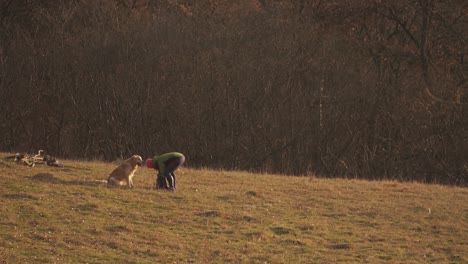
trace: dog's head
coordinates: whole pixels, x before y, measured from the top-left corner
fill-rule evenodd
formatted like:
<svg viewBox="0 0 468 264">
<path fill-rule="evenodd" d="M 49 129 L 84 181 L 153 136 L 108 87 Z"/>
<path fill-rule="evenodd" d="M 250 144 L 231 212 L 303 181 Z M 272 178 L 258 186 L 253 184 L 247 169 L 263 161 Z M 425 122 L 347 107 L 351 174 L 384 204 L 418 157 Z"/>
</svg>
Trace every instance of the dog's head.
<svg viewBox="0 0 468 264">
<path fill-rule="evenodd" d="M 139 166 L 143 166 L 144 164 L 144 162 L 141 156 L 137 155 L 133 155 L 131 159 L 132 159 L 132 163 L 137 164 Z"/>
</svg>

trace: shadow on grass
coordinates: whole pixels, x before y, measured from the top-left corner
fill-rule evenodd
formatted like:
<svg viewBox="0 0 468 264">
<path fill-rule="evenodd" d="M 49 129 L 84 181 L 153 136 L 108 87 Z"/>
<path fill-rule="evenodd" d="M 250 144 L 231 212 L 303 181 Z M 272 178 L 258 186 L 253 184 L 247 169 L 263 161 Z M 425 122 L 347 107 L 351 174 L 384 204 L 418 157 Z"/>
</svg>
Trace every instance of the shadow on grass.
<svg viewBox="0 0 468 264">
<path fill-rule="evenodd" d="M 8 162 L 1 160 L 0 161 L 0 166 L 8 168 L 12 168 L 13 166 L 14 165 L 18 165 L 11 162 Z"/>
<path fill-rule="evenodd" d="M 41 174 L 37 174 L 33 176 L 32 175 L 32 180 L 43 182 L 47 182 L 56 183 L 62 181 L 60 180 L 51 174 L 49 173 L 39 173 Z"/>
<path fill-rule="evenodd" d="M 197 213 L 196 215 L 204 217 L 217 217 L 222 216 L 220 215 L 222 214 L 217 211 L 207 211 L 205 212 Z"/>
<path fill-rule="evenodd" d="M 291 231 L 291 230 L 287 228 L 281 227 L 277 226 L 279 227 L 270 227 L 270 230 L 276 235 L 285 235 L 290 233 Z"/>
<path fill-rule="evenodd" d="M 5 198 L 10 199 L 24 199 L 37 200 L 39 199 L 33 196 L 28 194 L 16 193 L 14 194 L 7 194 L 1 195 Z"/>
<path fill-rule="evenodd" d="M 40 173 L 31 177 L 32 180 L 40 182 L 52 183 L 56 184 L 71 185 L 93 186 L 99 186 L 105 184 L 106 184 L 106 182 L 102 180 L 74 180 L 68 181 L 60 179 L 49 173 Z"/>
<path fill-rule="evenodd" d="M 111 226 L 105 229 L 107 230 L 107 231 L 115 233 L 127 232 L 131 232 L 131 229 L 125 226 L 119 225 L 115 226 Z"/>
</svg>

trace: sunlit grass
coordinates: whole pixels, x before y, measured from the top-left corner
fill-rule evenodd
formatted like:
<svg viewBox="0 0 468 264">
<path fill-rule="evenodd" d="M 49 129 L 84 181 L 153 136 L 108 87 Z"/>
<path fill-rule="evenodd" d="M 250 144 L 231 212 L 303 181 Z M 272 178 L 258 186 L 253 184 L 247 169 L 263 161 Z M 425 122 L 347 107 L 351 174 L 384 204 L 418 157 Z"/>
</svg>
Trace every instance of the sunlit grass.
<svg viewBox="0 0 468 264">
<path fill-rule="evenodd" d="M 140 167 L 134 179 L 135 189 L 107 188 L 105 184 L 95 180 L 104 180 L 116 164 L 95 162 L 63 161 L 65 167 L 57 168 L 41 165 L 31 168 L 17 165 L 10 161 L 0 160 L 0 262 L 13 263 L 288 263 L 331 263 L 335 262 L 402 263 L 465 263 L 468 259 L 468 192 L 466 188 L 383 181 L 379 182 L 256 174 L 184 168 L 178 171 L 178 188 L 174 193 L 153 190 L 155 171 Z"/>
</svg>

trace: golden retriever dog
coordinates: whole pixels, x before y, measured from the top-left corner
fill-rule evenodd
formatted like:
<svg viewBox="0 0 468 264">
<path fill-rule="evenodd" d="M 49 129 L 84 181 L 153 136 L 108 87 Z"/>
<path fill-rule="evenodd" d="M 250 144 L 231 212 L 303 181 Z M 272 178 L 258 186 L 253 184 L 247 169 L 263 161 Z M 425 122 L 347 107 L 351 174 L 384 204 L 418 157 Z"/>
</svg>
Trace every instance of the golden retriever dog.
<svg viewBox="0 0 468 264">
<path fill-rule="evenodd" d="M 125 182 L 129 188 L 133 188 L 133 184 L 132 179 L 134 175 L 137 170 L 138 166 L 143 166 L 144 162 L 141 156 L 137 155 L 134 155 L 128 159 L 124 161 L 117 167 L 112 171 L 108 178 L 107 182 L 108 186 L 111 185 L 123 185 Z"/>
</svg>

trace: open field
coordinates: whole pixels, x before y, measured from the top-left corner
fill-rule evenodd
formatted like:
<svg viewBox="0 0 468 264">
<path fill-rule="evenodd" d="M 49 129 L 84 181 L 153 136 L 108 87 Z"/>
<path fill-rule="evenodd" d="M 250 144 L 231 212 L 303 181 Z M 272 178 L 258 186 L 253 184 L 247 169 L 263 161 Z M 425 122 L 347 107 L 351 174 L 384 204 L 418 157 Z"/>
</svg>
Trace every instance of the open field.
<svg viewBox="0 0 468 264">
<path fill-rule="evenodd" d="M 295 177 L 183 168 L 178 171 L 178 188 L 174 193 L 153 190 L 155 171 L 140 167 L 134 179 L 135 189 L 107 188 L 105 184 L 94 180 L 104 180 L 115 164 L 98 162 L 62 161 L 66 167 L 57 168 L 39 164 L 32 168 L 2 159 L 8 154 L 0 153 L 0 263 L 336 263 L 468 263 L 468 189 L 464 188 L 423 184 Z"/>
</svg>

